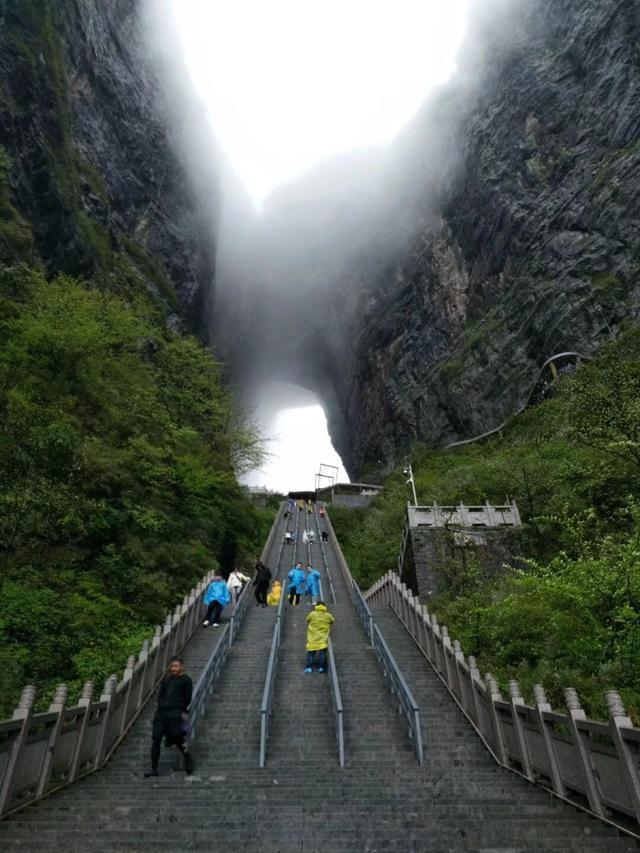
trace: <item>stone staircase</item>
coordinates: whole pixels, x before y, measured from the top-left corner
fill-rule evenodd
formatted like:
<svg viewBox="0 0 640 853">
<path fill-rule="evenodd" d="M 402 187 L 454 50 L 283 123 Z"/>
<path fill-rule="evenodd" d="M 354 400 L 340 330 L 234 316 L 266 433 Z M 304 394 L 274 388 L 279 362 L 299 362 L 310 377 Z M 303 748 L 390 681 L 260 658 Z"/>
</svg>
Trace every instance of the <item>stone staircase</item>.
<svg viewBox="0 0 640 853">
<path fill-rule="evenodd" d="M 348 595 L 347 585 L 337 566 L 332 542 L 326 544 L 337 600 L 331 603 L 319 544 L 311 546 L 311 560 L 322 573 L 326 602 L 336 617 L 333 642 L 345 710 L 347 768 L 339 769 L 327 675 L 303 673 L 306 605 L 286 606 L 272 728 L 266 769 L 258 769 L 259 709 L 276 609 L 251 606 L 204 718 L 200 721 L 195 749 L 196 771 L 190 779 L 176 769 L 172 751 L 164 751 L 158 780 L 141 777 L 147 765 L 153 707 L 146 710 L 126 741 L 105 769 L 0 823 L 0 850 L 66 853 L 77 851 L 148 853 L 155 851 L 224 851 L 250 853 L 426 851 L 433 853 L 521 853 L 525 851 L 603 853 L 637 850 L 635 840 L 557 800 L 494 763 L 390 610 L 374 614 L 420 705 L 425 739 L 425 766 L 418 767 L 406 731 Z M 216 643 L 216 628 L 200 629 L 185 653 L 187 672 L 196 677 Z M 280 575 L 283 579 L 294 559 L 307 559 L 299 543 L 282 549 Z M 271 566 L 281 550 L 277 540 L 267 561 Z"/>
</svg>

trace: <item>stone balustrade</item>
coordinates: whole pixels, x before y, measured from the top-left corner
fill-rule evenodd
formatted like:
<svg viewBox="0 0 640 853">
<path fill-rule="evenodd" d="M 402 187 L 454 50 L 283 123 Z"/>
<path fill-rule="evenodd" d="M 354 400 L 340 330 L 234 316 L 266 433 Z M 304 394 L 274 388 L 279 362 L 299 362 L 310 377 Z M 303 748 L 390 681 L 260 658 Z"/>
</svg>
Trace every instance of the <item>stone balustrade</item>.
<svg viewBox="0 0 640 853">
<path fill-rule="evenodd" d="M 553 712 L 542 685 L 534 686 L 534 704 L 526 704 L 516 679 L 510 680 L 508 687 L 509 696 L 504 698 L 495 678 L 489 672 L 482 679 L 474 656 L 465 657 L 459 642 L 450 638 L 447 630 L 410 591 L 395 572 L 388 572 L 364 594 L 368 602 L 387 605 L 394 611 L 468 720 L 499 763 L 581 807 L 628 830 L 638 831 L 640 824 L 640 729 L 634 726 L 624 708 L 620 695 L 612 689 L 606 693 L 609 715 L 609 723 L 587 719 L 575 689 L 569 687 L 564 692 L 567 713 Z"/>
<path fill-rule="evenodd" d="M 153 637 L 144 641 L 139 654 L 128 659 L 122 677 L 111 675 L 97 696 L 92 681 L 86 682 L 76 703 L 69 706 L 67 685 L 60 684 L 47 711 L 35 713 L 36 688 L 30 685 L 25 687 L 11 719 L 0 721 L 0 817 L 73 782 L 104 765 L 136 719 L 166 671 L 170 659 L 186 645 L 201 621 L 203 593 L 214 574 L 209 572 L 202 580 L 167 617 L 163 626 L 157 626 Z"/>
<path fill-rule="evenodd" d="M 462 503 L 456 506 L 441 506 L 435 503 L 430 506 L 413 506 L 409 504 L 407 508 L 409 527 L 445 527 L 454 526 L 466 528 L 480 527 L 484 528 L 521 527 L 521 519 L 516 502 L 511 502 L 503 505 L 493 505 L 486 503 L 480 506 L 467 506 Z"/>
</svg>

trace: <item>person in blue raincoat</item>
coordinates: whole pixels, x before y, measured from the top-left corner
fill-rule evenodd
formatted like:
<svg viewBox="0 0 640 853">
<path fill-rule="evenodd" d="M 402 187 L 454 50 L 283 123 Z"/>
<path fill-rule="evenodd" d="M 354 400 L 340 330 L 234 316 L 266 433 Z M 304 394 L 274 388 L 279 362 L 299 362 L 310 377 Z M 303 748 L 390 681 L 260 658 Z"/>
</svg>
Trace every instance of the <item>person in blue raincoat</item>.
<svg viewBox="0 0 640 853">
<path fill-rule="evenodd" d="M 307 566 L 306 583 L 305 596 L 311 596 L 311 603 L 314 607 L 317 602 L 320 592 L 320 573 L 309 564 Z"/>
<path fill-rule="evenodd" d="M 302 567 L 301 562 L 297 562 L 288 574 L 289 583 L 287 588 L 288 590 L 288 600 L 291 605 L 300 603 L 301 595 L 305 592 L 306 579 L 306 575 Z"/>
<path fill-rule="evenodd" d="M 207 588 L 203 598 L 205 604 L 208 607 L 204 626 L 208 626 L 212 623 L 214 627 L 218 626 L 221 613 L 224 607 L 228 605 L 231 599 L 230 593 L 227 584 L 224 580 L 221 575 L 217 574 Z"/>
</svg>

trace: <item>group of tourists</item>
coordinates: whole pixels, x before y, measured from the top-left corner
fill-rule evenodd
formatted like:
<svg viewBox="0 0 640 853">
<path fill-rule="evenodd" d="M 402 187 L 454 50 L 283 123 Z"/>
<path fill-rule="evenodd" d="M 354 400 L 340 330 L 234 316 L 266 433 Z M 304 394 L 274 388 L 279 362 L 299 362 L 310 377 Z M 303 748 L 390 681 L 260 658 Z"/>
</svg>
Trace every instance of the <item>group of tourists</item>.
<svg viewBox="0 0 640 853">
<path fill-rule="evenodd" d="M 287 587 L 288 599 L 290 605 L 296 605 L 300 604 L 302 596 L 310 596 L 310 603 L 314 606 L 317 602 L 320 591 L 320 573 L 308 564 L 305 570 L 299 560 L 288 574 L 288 580 L 289 582 Z"/>
<path fill-rule="evenodd" d="M 290 514 L 297 508 L 298 511 L 302 511 L 306 510 L 308 514 L 313 514 L 314 505 L 313 501 L 309 498 L 306 502 L 303 498 L 298 498 L 297 500 L 292 497 L 290 497 L 288 501 L 288 510 Z"/>
<path fill-rule="evenodd" d="M 158 777 L 158 764 L 163 737 L 167 746 L 175 746 L 183 756 L 185 773 L 190 776 L 194 769 L 194 763 L 188 747 L 189 711 L 193 689 L 192 679 L 185 673 L 183 660 L 177 656 L 170 661 L 169 671 L 159 687 L 157 708 L 152 726 L 151 768 L 144 777 Z M 312 611 L 307 615 L 306 654 L 304 673 L 312 673 L 315 667 L 320 674 L 326 671 L 329 634 L 335 620 L 320 597 L 320 572 L 307 563 L 306 569 L 299 560 L 288 573 L 286 590 L 290 606 L 299 605 L 303 596 L 308 598 Z M 252 580 L 236 567 L 226 580 L 218 572 L 204 591 L 203 601 L 207 609 L 203 626 L 219 626 L 222 612 L 230 604 L 236 605 L 244 586 Z M 279 605 L 283 590 L 280 581 L 275 580 L 271 587 L 272 572 L 261 560 L 257 560 L 252 584 L 257 606 Z M 289 510 L 313 512 L 313 502 L 289 498 Z M 306 527 L 303 533 L 304 544 L 315 544 L 315 532 Z M 284 541 L 295 541 L 295 536 L 287 530 Z M 325 508 L 321 506 L 319 512 L 321 518 L 325 517 Z M 322 540 L 327 541 L 327 532 L 322 531 Z"/>
</svg>

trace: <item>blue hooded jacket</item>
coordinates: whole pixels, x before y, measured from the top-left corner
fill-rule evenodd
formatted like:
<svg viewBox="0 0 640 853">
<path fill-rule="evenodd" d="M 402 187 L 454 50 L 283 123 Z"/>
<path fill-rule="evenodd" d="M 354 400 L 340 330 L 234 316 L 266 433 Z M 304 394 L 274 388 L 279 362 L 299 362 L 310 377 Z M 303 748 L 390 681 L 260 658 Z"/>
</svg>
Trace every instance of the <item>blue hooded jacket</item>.
<svg viewBox="0 0 640 853">
<path fill-rule="evenodd" d="M 289 592 L 294 591 L 298 594 L 303 594 L 305 590 L 306 580 L 306 575 L 303 570 L 293 567 L 288 574 L 289 581 L 288 588 Z"/>
<path fill-rule="evenodd" d="M 320 589 L 319 584 L 320 578 L 320 574 L 317 570 L 313 570 L 307 574 L 306 579 L 306 594 L 314 596 L 320 595 L 319 594 Z"/>
<path fill-rule="evenodd" d="M 205 592 L 203 599 L 205 604 L 208 605 L 214 600 L 219 602 L 224 608 L 230 601 L 230 593 L 227 585 L 224 580 L 215 580 L 210 583 Z"/>
</svg>

